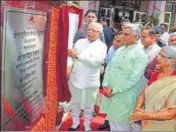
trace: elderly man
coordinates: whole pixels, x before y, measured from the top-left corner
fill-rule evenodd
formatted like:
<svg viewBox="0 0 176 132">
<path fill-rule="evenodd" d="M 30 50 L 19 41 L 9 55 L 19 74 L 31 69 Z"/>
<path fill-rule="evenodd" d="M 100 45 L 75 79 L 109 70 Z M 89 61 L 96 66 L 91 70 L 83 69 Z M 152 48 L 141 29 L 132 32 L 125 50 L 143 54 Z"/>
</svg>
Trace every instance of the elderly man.
<svg viewBox="0 0 176 132">
<path fill-rule="evenodd" d="M 174 32 L 170 34 L 169 40 L 168 43 L 170 47 L 171 45 L 176 47 L 176 32 Z"/>
<path fill-rule="evenodd" d="M 111 131 L 129 131 L 130 129 L 130 124 L 129 115 L 134 112 L 133 111 L 135 106 L 138 93 L 139 86 L 139 82 L 143 74 L 148 61 L 148 58 L 144 51 L 139 44 L 137 44 L 138 31 L 137 27 L 132 24 L 127 24 L 122 31 L 123 39 L 124 46 L 119 49 L 118 52 L 113 58 L 111 62 L 107 67 L 105 73 L 103 84 L 104 88 L 104 94 L 107 98 L 103 98 L 100 111 L 106 113 L 107 115 L 106 119 L 109 121 Z"/>
<path fill-rule="evenodd" d="M 97 20 L 97 15 L 95 10 L 90 9 L 86 12 L 85 16 L 85 20 L 86 22 L 84 26 L 77 31 L 74 37 L 73 43 L 73 47 L 74 46 L 76 42 L 80 39 L 86 38 L 87 37 L 87 33 L 88 25 L 92 22 L 96 22 Z M 70 58 L 66 61 L 69 61 L 67 62 L 68 66 L 67 69 L 67 73 L 68 79 L 72 70 L 71 64 L 72 66 L 72 60 L 71 62 Z M 105 34 L 101 34 L 100 37 L 100 39 L 104 42 L 105 42 L 104 35 Z"/>
<path fill-rule="evenodd" d="M 97 20 L 97 14 L 95 10 L 90 9 L 86 12 L 85 17 L 85 22 L 86 22 L 82 28 L 81 28 L 77 31 L 73 41 L 73 45 L 74 44 L 80 39 L 86 38 L 87 36 L 87 30 L 90 23 L 98 21 Z M 72 68 L 71 64 L 72 66 L 72 61 L 70 59 L 69 57 L 68 61 L 67 74 L 69 79 L 70 73 L 72 72 Z M 101 33 L 100 36 L 99 35 L 101 41 L 105 42 L 104 33 Z M 104 65 L 102 65 L 101 68 L 101 75 L 104 71 Z M 95 115 L 96 113 L 96 109 L 94 114 Z M 82 116 L 82 113 L 79 115 Z M 69 103 L 68 106 L 69 108 Z"/>
<path fill-rule="evenodd" d="M 106 66 L 107 68 L 108 63 L 109 65 L 111 61 L 114 56 L 115 56 L 116 52 L 119 52 L 116 50 L 121 49 L 119 48 L 123 46 L 122 40 L 122 36 L 120 32 L 119 34 L 116 35 L 113 41 L 113 44 L 110 48 L 107 54 L 105 61 Z M 109 130 L 110 128 L 108 120 L 105 119 L 105 120 L 104 124 L 98 127 L 99 130 L 105 130 L 103 129 Z M 103 81 L 104 73 L 101 80 L 102 81 Z"/>
<path fill-rule="evenodd" d="M 98 92 L 98 89 L 100 85 L 99 76 L 100 78 L 100 68 L 104 61 L 106 54 L 107 48 L 105 44 L 99 39 L 100 35 L 103 31 L 103 29 L 102 25 L 96 22 L 92 22 L 89 26 L 87 30 L 87 38 L 78 40 L 75 45 L 74 49 L 68 51 L 68 55 L 74 59 L 74 63 L 72 72 L 70 76 L 69 85 L 72 97 L 71 100 L 71 107 L 73 123 L 69 131 L 74 131 L 79 128 L 79 116 L 82 108 L 83 110 L 84 108 L 84 126 L 86 131 L 91 130 L 90 126 L 91 120 L 93 116 L 93 112 L 94 104 L 95 104 Z"/>
</svg>

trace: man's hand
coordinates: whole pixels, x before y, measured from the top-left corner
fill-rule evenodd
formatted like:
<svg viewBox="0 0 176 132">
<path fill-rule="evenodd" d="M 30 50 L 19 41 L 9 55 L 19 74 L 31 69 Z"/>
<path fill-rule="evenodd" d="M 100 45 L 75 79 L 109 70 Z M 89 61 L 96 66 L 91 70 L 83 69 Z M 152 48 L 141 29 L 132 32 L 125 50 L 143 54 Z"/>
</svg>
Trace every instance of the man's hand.
<svg viewBox="0 0 176 132">
<path fill-rule="evenodd" d="M 76 58 L 77 57 L 77 53 L 75 49 L 68 49 L 68 56 L 73 57 L 71 58 Z"/>
<path fill-rule="evenodd" d="M 110 98 L 115 95 L 112 93 L 112 88 L 107 86 L 108 87 L 105 87 L 103 88 L 104 94 L 107 98 Z"/>
</svg>

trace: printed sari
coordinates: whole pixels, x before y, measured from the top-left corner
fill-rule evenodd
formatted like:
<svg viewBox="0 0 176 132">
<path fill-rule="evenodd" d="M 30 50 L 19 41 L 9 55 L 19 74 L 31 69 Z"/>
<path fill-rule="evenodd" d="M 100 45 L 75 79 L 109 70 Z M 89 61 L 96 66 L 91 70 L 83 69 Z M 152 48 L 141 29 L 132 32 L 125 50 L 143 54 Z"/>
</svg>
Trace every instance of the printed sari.
<svg viewBox="0 0 176 132">
<path fill-rule="evenodd" d="M 154 82 L 149 86 L 146 88 L 145 93 L 145 111 L 148 112 L 156 112 L 165 111 L 169 109 L 170 108 L 176 108 L 176 77 L 172 76 L 164 78 L 163 78 Z M 162 121 L 150 120 L 146 120 L 142 121 L 142 126 L 141 130 L 144 131 L 176 131 L 176 118 L 174 119 Z"/>
</svg>

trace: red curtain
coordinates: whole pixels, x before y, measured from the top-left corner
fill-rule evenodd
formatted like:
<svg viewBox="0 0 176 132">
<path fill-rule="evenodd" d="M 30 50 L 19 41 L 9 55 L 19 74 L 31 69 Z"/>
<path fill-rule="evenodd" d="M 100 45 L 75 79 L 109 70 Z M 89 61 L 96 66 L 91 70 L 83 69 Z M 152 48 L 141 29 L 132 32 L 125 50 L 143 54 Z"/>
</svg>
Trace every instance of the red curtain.
<svg viewBox="0 0 176 132">
<path fill-rule="evenodd" d="M 58 37 L 59 39 L 57 49 L 58 61 L 56 66 L 57 68 L 57 84 L 58 88 L 57 91 L 57 101 L 60 102 L 69 101 L 71 96 L 68 86 L 67 79 L 66 68 L 67 52 L 68 44 L 67 46 L 68 40 L 68 8 L 67 6 L 62 6 L 60 10 L 59 22 Z"/>
<path fill-rule="evenodd" d="M 57 84 L 58 88 L 57 95 L 57 100 L 58 102 L 62 102 L 66 101 L 69 102 L 71 98 L 71 94 L 69 90 L 68 84 L 67 69 L 67 55 L 68 43 L 69 25 L 69 15 L 68 17 L 69 12 L 70 12 L 74 13 L 79 14 L 79 28 L 81 25 L 82 19 L 83 9 L 73 6 L 63 5 L 60 9 L 59 27 L 58 36 L 59 39 L 57 49 L 57 53 L 58 57 L 57 61 Z"/>
</svg>

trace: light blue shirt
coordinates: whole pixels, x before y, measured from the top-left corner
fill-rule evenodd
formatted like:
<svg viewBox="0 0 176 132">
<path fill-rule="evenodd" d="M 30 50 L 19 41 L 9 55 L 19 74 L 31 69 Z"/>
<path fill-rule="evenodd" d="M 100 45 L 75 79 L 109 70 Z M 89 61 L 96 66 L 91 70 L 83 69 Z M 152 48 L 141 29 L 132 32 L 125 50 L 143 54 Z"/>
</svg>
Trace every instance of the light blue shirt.
<svg viewBox="0 0 176 132">
<path fill-rule="evenodd" d="M 105 62 L 107 65 L 110 63 L 113 57 L 114 56 L 117 49 L 118 48 L 116 48 L 113 46 L 111 46 L 106 57 Z"/>
</svg>

